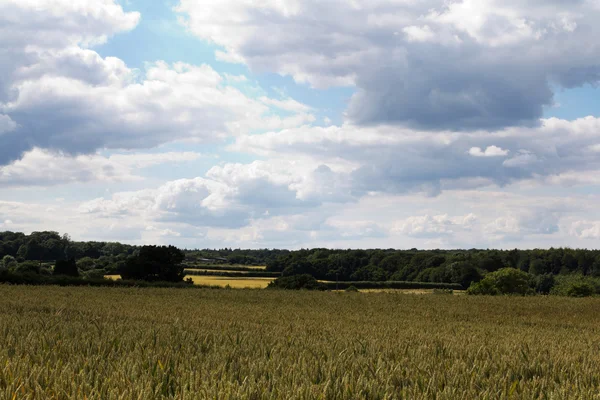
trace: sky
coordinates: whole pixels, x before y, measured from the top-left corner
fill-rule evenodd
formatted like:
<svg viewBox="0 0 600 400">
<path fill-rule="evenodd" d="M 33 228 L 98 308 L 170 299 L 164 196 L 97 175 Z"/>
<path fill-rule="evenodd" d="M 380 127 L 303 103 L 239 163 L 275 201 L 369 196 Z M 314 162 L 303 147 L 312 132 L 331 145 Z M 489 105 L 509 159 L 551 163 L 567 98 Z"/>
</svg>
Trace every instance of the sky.
<svg viewBox="0 0 600 400">
<path fill-rule="evenodd" d="M 546 248 L 553 247 L 600 248 L 600 24 L 599 0 L 351 0 L 0 0 L 0 231 L 58 231 L 78 240 L 118 241 L 134 244 L 171 244 L 186 248 Z"/>
</svg>

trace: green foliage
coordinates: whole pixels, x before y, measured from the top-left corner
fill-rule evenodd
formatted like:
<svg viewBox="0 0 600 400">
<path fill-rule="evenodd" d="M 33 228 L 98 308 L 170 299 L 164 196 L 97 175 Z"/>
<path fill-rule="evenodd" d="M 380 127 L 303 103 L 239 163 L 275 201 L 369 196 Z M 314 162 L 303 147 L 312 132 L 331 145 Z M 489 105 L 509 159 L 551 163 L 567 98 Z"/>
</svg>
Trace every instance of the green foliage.
<svg viewBox="0 0 600 400">
<path fill-rule="evenodd" d="M 69 260 L 57 260 L 54 268 L 53 275 L 57 276 L 60 275 L 75 277 L 79 277 L 79 273 L 75 259 Z"/>
<path fill-rule="evenodd" d="M 82 278 L 88 280 L 100 280 L 104 279 L 104 276 L 107 275 L 106 271 L 102 269 L 93 269 L 88 271 L 84 271 L 81 275 Z"/>
<path fill-rule="evenodd" d="M 591 284 L 583 282 L 578 283 L 572 283 L 567 289 L 567 295 L 571 297 L 587 297 L 591 296 L 595 294 L 595 288 Z"/>
<path fill-rule="evenodd" d="M 95 265 L 96 261 L 93 259 L 89 257 L 83 257 L 76 262 L 77 268 L 83 271 L 88 271 L 94 269 L 95 269 Z"/>
<path fill-rule="evenodd" d="M 554 295 L 578 297 L 585 297 L 600 293 L 600 278 L 580 275 L 581 274 L 573 274 L 569 275 L 559 276 L 555 278 L 556 282 L 550 293 Z"/>
<path fill-rule="evenodd" d="M 21 263 L 15 268 L 15 272 L 18 274 L 27 275 L 39 275 L 41 271 L 41 266 L 39 262 L 27 261 Z"/>
<path fill-rule="evenodd" d="M 182 282 L 184 277 L 184 267 L 182 263 L 185 257 L 180 250 L 173 246 L 144 246 L 139 249 L 139 253 L 129 258 L 120 272 L 123 279 L 155 281 Z"/>
<path fill-rule="evenodd" d="M 544 275 L 540 275 L 535 278 L 535 292 L 542 294 L 549 294 L 554 286 L 556 282 L 554 275 L 550 274 L 546 274 Z"/>
<path fill-rule="evenodd" d="M 327 286 L 319 282 L 312 276 L 307 274 L 299 275 L 283 276 L 275 280 L 268 285 L 268 289 L 275 289 L 298 290 L 302 289 L 307 290 L 327 290 Z"/>
<path fill-rule="evenodd" d="M 345 292 L 359 292 L 359 289 L 352 285 L 348 287 L 345 290 Z"/>
<path fill-rule="evenodd" d="M 468 294 L 475 295 L 501 295 L 510 294 L 525 295 L 535 293 L 531 286 L 532 281 L 531 276 L 527 273 L 518 269 L 512 268 L 503 268 L 494 272 L 487 274 L 480 282 L 472 284 L 467 291 Z"/>
<path fill-rule="evenodd" d="M 274 277 L 280 272 L 284 276 L 308 274 L 321 281 L 416 282 L 459 284 L 464 288 L 482 279 L 485 274 L 507 267 L 513 267 L 532 274 L 536 277 L 535 288 L 539 293 L 547 293 L 552 282 L 550 278 L 538 278 L 542 276 L 563 276 L 575 274 L 586 276 L 600 276 L 600 250 L 553 248 L 546 250 L 432 250 L 428 251 L 383 249 L 356 250 L 306 249 L 295 251 L 268 249 L 249 250 L 224 248 L 185 251 L 185 268 L 201 265 L 229 269 L 223 273 L 229 277 L 234 268 L 240 268 L 237 272 L 247 272 L 241 269 L 251 265 L 266 265 L 267 271 L 247 271 L 253 274 Z M 103 270 L 110 274 L 117 274 L 121 271 L 130 271 L 129 276 L 136 279 L 167 279 L 159 274 L 144 274 L 143 270 L 136 272 L 136 266 L 131 264 L 141 249 L 135 246 L 103 242 L 76 242 L 66 235 L 61 236 L 56 232 L 48 231 L 29 234 L 10 232 L 0 232 L 0 258 L 9 256 L 21 261 L 52 262 L 74 258 L 81 271 Z M 176 271 L 170 279 L 180 279 Z M 11 269 L 16 268 L 13 262 Z"/>
<path fill-rule="evenodd" d="M 9 255 L 7 255 L 2 258 L 2 262 L 1 263 L 4 268 L 9 269 L 15 268 L 17 265 L 17 261 L 14 256 Z"/>
</svg>

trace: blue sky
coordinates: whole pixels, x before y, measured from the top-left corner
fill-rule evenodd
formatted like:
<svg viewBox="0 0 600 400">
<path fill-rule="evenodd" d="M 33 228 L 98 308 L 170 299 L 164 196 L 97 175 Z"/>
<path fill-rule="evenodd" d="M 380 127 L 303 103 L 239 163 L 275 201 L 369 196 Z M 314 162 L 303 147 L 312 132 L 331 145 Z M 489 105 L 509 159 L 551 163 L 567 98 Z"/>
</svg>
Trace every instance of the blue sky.
<svg viewBox="0 0 600 400">
<path fill-rule="evenodd" d="M 0 68 L 0 230 L 32 231 L 49 229 L 70 233 L 75 239 L 174 244 L 185 247 L 393 247 L 397 248 L 518 247 L 598 247 L 600 216 L 596 206 L 600 192 L 600 48 L 599 7 L 587 1 L 574 5 L 465 0 L 402 3 L 387 1 L 264 0 L 260 5 L 236 0 L 104 1 L 7 1 L 0 6 L 0 23 L 8 28 L 0 41 L 0 53 L 6 61 Z"/>
</svg>

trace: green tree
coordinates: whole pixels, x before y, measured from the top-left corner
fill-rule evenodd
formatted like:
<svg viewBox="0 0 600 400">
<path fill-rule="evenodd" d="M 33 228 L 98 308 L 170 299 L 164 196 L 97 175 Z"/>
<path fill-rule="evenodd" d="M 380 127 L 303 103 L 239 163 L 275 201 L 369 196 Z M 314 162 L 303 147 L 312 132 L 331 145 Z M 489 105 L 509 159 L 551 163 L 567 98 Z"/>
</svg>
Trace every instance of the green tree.
<svg viewBox="0 0 600 400">
<path fill-rule="evenodd" d="M 302 289 L 307 290 L 327 290 L 327 286 L 319 282 L 312 276 L 308 274 L 300 274 L 302 275 L 283 276 L 275 280 L 268 285 L 268 289 L 275 289 L 298 290 Z"/>
<path fill-rule="evenodd" d="M 152 281 L 160 281 L 179 282 L 183 281 L 184 275 L 184 267 L 182 263 L 185 257 L 183 252 L 173 246 L 144 246 L 139 249 L 139 253 L 130 257 L 120 271 L 120 273 L 123 279 L 143 280 Z"/>
<path fill-rule="evenodd" d="M 68 276 L 79 277 L 79 273 L 76 262 L 73 258 L 69 260 L 57 260 L 54 268 L 53 275 L 57 276 L 60 275 Z"/>
<path fill-rule="evenodd" d="M 493 295 L 514 294 L 525 295 L 535 293 L 531 286 L 532 280 L 531 275 L 515 268 L 504 268 L 494 272 L 487 274 L 480 282 L 471 284 L 467 292 L 468 294 L 479 295 Z"/>
<path fill-rule="evenodd" d="M 2 262 L 2 266 L 5 268 L 9 269 L 13 268 L 17 266 L 17 261 L 14 257 L 10 255 L 7 255 L 3 257 Z"/>
</svg>

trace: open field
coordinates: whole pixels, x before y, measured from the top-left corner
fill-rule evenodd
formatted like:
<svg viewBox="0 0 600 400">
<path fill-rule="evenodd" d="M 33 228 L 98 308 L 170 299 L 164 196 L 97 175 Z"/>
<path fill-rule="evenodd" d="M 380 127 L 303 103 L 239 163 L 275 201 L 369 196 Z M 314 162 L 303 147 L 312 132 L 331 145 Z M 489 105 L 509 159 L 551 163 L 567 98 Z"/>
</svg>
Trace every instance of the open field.
<svg viewBox="0 0 600 400">
<path fill-rule="evenodd" d="M 192 279 L 196 285 L 218 286 L 223 287 L 229 286 L 236 289 L 247 288 L 254 288 L 252 289 L 261 288 L 259 289 L 266 288 L 270 282 L 271 282 L 276 278 L 236 278 L 213 276 L 190 276 L 185 277 Z"/>
<path fill-rule="evenodd" d="M 214 276 L 202 276 L 188 275 L 184 279 L 191 278 L 195 285 L 217 286 L 224 287 L 230 286 L 232 288 L 241 289 L 246 288 L 250 288 L 254 289 L 259 288 L 266 288 L 270 282 L 271 282 L 276 278 L 237 278 Z M 115 280 L 121 279 L 121 275 L 105 275 L 105 278 Z"/>
<path fill-rule="evenodd" d="M 235 289 L 264 289 L 276 278 L 232 278 L 219 276 L 201 275 L 189 275 L 184 278 L 186 279 L 191 277 L 195 285 L 218 286 L 223 287 L 229 286 Z M 104 275 L 105 278 L 114 280 L 121 279 L 121 275 Z"/>
<path fill-rule="evenodd" d="M 214 270 L 219 271 L 266 271 L 266 266 L 254 266 L 234 264 L 205 264 L 201 263 L 187 262 L 186 265 L 186 269 Z"/>
<path fill-rule="evenodd" d="M 81 288 L 0 286 L 0 399 L 147 399 L 170 398 L 260 399 L 595 399 L 600 398 L 600 312 L 600 298 L 574 299 L 555 297 L 490 297 L 278 291 Z"/>
</svg>

